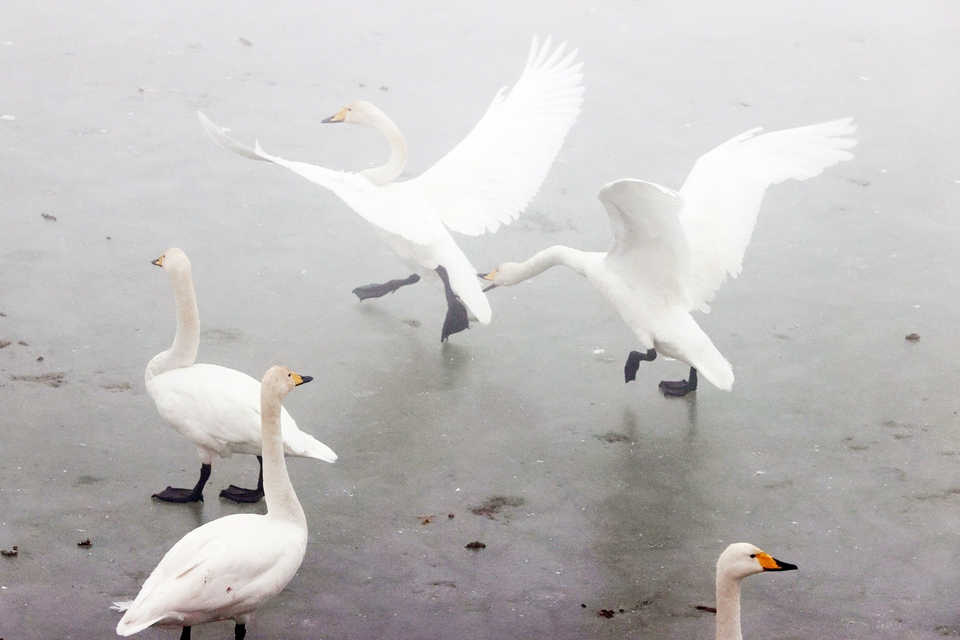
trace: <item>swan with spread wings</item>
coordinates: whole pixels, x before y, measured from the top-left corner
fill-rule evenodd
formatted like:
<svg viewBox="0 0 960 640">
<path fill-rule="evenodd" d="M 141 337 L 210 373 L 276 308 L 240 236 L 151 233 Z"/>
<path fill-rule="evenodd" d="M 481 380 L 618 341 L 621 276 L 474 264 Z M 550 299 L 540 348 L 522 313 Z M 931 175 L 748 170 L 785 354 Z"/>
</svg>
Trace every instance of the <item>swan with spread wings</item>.
<svg viewBox="0 0 960 640">
<path fill-rule="evenodd" d="M 378 108 L 367 102 L 352 102 L 322 123 L 356 123 L 380 130 L 390 144 L 390 159 L 383 165 L 356 173 L 336 171 L 267 154 L 256 144 L 254 149 L 241 145 L 199 111 L 198 115 L 206 132 L 223 147 L 248 158 L 272 162 L 330 190 L 374 226 L 383 240 L 413 272 L 409 277 L 355 288 L 354 292 L 361 300 L 383 296 L 423 278 L 444 290 L 448 306 L 440 340 L 469 327 L 470 314 L 483 324 L 490 323 L 492 312 L 474 269 L 447 229 L 471 236 L 494 231 L 518 217 L 539 190 L 570 127 L 574 124 L 582 102 L 581 63 L 575 63 L 576 50 L 564 56 L 565 43 L 554 49 L 549 36 L 541 46 L 535 37 L 524 72 L 511 90 L 501 89 L 480 121 L 462 142 L 419 177 L 396 183 L 407 162 L 406 142 L 397 126 Z"/>
</svg>

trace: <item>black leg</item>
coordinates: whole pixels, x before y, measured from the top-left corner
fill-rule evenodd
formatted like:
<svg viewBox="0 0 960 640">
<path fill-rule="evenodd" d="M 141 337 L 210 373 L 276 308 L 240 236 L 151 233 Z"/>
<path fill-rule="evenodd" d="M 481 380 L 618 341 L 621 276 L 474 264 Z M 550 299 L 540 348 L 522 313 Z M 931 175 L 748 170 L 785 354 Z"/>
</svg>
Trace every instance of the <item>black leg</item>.
<svg viewBox="0 0 960 640">
<path fill-rule="evenodd" d="M 446 269 L 442 265 L 435 268 L 443 283 L 448 307 L 447 313 L 442 330 L 441 342 L 446 341 L 449 336 L 469 328 L 469 322 L 467 309 L 460 299 L 456 296 L 451 287 Z"/>
<path fill-rule="evenodd" d="M 680 381 L 661 381 L 659 387 L 664 395 L 678 397 L 683 396 L 697 389 L 698 378 L 696 369 L 691 366 L 689 379 Z"/>
<path fill-rule="evenodd" d="M 231 484 L 228 488 L 220 491 L 220 497 L 239 503 L 255 503 L 262 499 L 264 495 L 263 488 L 263 469 L 262 456 L 257 456 L 260 467 L 258 481 L 256 489 L 246 489 Z"/>
<path fill-rule="evenodd" d="M 631 351 L 629 355 L 624 368 L 625 382 L 628 383 L 635 380 L 641 361 L 652 361 L 656 359 L 657 354 L 655 349 L 649 349 L 645 354 L 635 351 Z"/>
<path fill-rule="evenodd" d="M 235 627 L 235 640 L 244 640 L 246 633 L 245 625 L 243 624 L 237 623 Z"/>
<path fill-rule="evenodd" d="M 190 640 L 191 636 L 191 628 L 190 626 L 186 626 L 182 628 L 182 633 L 180 639 L 181 640 Z"/>
<path fill-rule="evenodd" d="M 382 284 L 374 284 L 362 286 L 355 288 L 352 292 L 361 300 L 372 298 L 378 298 L 393 292 L 404 286 L 414 284 L 420 280 L 420 275 L 413 274 L 405 279 L 392 280 Z"/>
<path fill-rule="evenodd" d="M 197 484 L 191 489 L 168 487 L 163 491 L 151 496 L 165 502 L 180 503 L 187 503 L 203 501 L 202 491 L 211 473 L 211 464 L 202 464 L 201 469 L 200 477 Z"/>
</svg>

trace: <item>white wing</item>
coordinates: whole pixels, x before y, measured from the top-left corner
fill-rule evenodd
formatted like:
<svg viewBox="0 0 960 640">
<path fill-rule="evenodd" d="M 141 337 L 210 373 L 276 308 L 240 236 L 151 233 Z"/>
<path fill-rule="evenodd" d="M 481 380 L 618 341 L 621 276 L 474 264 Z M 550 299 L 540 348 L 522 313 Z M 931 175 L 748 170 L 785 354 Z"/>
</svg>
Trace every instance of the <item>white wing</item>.
<svg viewBox="0 0 960 640">
<path fill-rule="evenodd" d="M 754 137 L 759 128 L 743 133 L 699 158 L 680 191 L 687 204 L 680 218 L 690 246 L 691 268 L 688 292 L 692 307 L 707 312 L 717 289 L 729 274 L 735 278 L 741 271 L 743 254 L 751 238 L 764 192 L 768 186 L 789 179 L 803 180 L 820 174 L 824 168 L 854 157 L 847 149 L 856 145 L 856 139 L 841 137 L 856 131 L 851 117 L 819 124 L 774 132 Z"/>
<path fill-rule="evenodd" d="M 446 226 L 455 231 L 469 235 L 476 235 L 495 230 L 519 216 L 540 188 L 567 133 L 576 120 L 582 102 L 581 63 L 573 64 L 577 51 L 563 57 L 565 43 L 551 52 L 551 38 L 547 38 L 542 48 L 534 37 L 526 67 L 518 82 L 505 97 L 505 87 L 496 96 L 484 116 L 462 142 L 422 175 L 404 184 L 418 189 L 430 202 L 431 207 Z"/>
<path fill-rule="evenodd" d="M 684 199 L 673 190 L 648 182 L 637 180 L 620 180 L 605 185 L 597 195 L 608 212 L 614 236 L 611 248 L 605 260 L 606 267 L 614 272 L 639 296 L 664 304 L 683 304 L 685 299 L 686 280 L 690 264 L 689 251 L 679 217 L 684 208 Z"/>
<path fill-rule="evenodd" d="M 260 382 L 244 373 L 217 365 L 195 364 L 189 367 L 173 369 L 155 377 L 150 382 L 152 396 L 163 419 L 173 426 L 192 442 L 223 455 L 235 450 L 259 455 L 261 449 Z M 316 458 L 333 463 L 338 457 L 330 448 L 300 430 L 285 408 L 281 407 L 281 426 L 285 452 L 289 455 Z"/>
<path fill-rule="evenodd" d="M 244 157 L 271 162 L 288 169 L 309 180 L 332 191 L 356 212 L 369 222 L 389 232 L 403 237 L 417 244 L 429 244 L 437 240 L 445 232 L 440 226 L 440 222 L 433 217 L 421 203 L 411 202 L 410 193 L 401 193 L 407 189 L 398 189 L 403 183 L 376 186 L 358 173 L 335 171 L 307 163 L 287 160 L 263 152 L 258 143 L 254 150 L 229 137 L 222 128 L 210 121 L 201 111 L 197 114 L 206 132 L 220 145 Z"/>
</svg>

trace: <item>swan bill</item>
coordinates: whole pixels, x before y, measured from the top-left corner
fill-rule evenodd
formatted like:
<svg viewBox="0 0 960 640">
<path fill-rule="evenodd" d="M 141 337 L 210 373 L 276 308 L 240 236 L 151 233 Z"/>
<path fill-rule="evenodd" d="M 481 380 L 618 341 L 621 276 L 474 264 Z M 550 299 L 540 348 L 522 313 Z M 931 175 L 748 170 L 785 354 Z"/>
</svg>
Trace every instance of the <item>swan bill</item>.
<svg viewBox="0 0 960 640">
<path fill-rule="evenodd" d="M 764 552 L 761 552 L 756 555 L 756 558 L 765 571 L 779 571 L 798 570 L 797 566 L 792 564 L 780 561 Z"/>
<path fill-rule="evenodd" d="M 164 257 L 162 254 L 160 257 L 152 261 L 151 260 L 151 264 L 161 267 L 163 266 L 163 261 Z"/>
<path fill-rule="evenodd" d="M 494 281 L 500 269 L 495 269 L 485 274 L 478 274 L 478 277 L 490 281 Z"/>
<path fill-rule="evenodd" d="M 348 111 L 349 110 L 345 107 L 341 109 L 334 115 L 321 121 L 321 123 L 340 123 L 344 122 Z"/>
<path fill-rule="evenodd" d="M 297 386 L 308 383 L 313 380 L 313 376 L 302 376 L 295 373 L 290 373 L 293 379 L 296 387 Z"/>
</svg>

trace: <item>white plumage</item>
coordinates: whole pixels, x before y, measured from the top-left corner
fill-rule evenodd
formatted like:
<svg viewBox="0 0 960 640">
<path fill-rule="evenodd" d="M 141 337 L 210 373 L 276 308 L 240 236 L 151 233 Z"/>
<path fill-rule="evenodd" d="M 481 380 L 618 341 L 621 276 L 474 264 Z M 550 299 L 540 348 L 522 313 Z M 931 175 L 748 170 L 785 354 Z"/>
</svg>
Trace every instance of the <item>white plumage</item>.
<svg viewBox="0 0 960 640">
<path fill-rule="evenodd" d="M 275 366 L 266 373 L 261 386 L 264 489 L 268 512 L 264 515 L 248 514 L 231 515 L 208 523 L 188 533 L 168 551 L 146 581 L 134 601 L 115 603 L 115 608 L 125 612 L 117 627 L 118 635 L 129 636 L 153 625 L 189 627 L 206 622 L 233 619 L 238 625 L 236 637 L 243 638 L 246 623 L 257 608 L 281 591 L 296 573 L 304 556 L 308 535 L 306 519 L 289 479 L 283 458 L 284 448 L 280 427 L 281 398 L 295 386 L 310 381 L 311 377 L 302 377 L 283 367 Z"/>
<path fill-rule="evenodd" d="M 634 379 L 640 360 L 653 360 L 658 353 L 683 361 L 692 367 L 690 381 L 661 382 L 661 390 L 668 395 L 683 395 L 695 389 L 698 370 L 714 385 L 729 392 L 734 381 L 733 369 L 690 315 L 693 308 L 709 313 L 709 304 L 721 282 L 740 273 L 744 252 L 752 234 L 765 188 L 788 179 L 802 180 L 820 174 L 824 168 L 854 157 L 849 150 L 857 141 L 844 137 L 856 129 L 850 118 L 753 137 L 757 128 L 726 142 L 700 158 L 679 192 L 640 180 L 620 180 L 603 186 L 598 196 L 607 211 L 614 236 L 609 252 L 585 252 L 558 246 L 546 249 L 523 263 L 506 263 L 486 276 L 497 285 L 514 285 L 560 263 L 586 276 L 634 332 L 647 353 L 632 352 L 625 369 L 627 381 Z"/>
<path fill-rule="evenodd" d="M 391 146 L 391 158 L 385 165 L 357 173 L 335 171 L 305 163 L 286 160 L 237 143 L 201 113 L 197 113 L 207 133 L 221 145 L 243 156 L 276 163 L 332 191 L 379 230 L 382 238 L 415 274 L 446 290 L 449 304 L 456 304 L 455 295 L 483 325 L 489 323 L 492 313 L 472 266 L 447 229 L 472 236 L 495 230 L 519 216 L 538 191 L 570 127 L 574 124 L 582 102 L 581 65 L 573 63 L 577 51 L 563 57 L 564 44 L 552 51 L 549 37 L 541 48 L 535 37 L 524 72 L 511 91 L 500 90 L 485 114 L 467 137 L 421 176 L 402 182 L 394 182 L 406 163 L 406 143 L 394 123 L 376 107 L 366 102 L 354 102 L 323 122 L 350 122 L 374 127 L 384 133 Z M 379 297 L 411 282 L 391 285 L 369 285 L 354 292 L 361 297 Z M 459 322 L 448 314 L 442 337 L 467 328 L 465 313 Z M 442 266 L 446 274 L 436 271 Z"/>
<path fill-rule="evenodd" d="M 259 455 L 261 450 L 260 407 L 260 382 L 245 373 L 215 365 L 194 363 L 199 347 L 200 324 L 189 259 L 180 249 L 171 248 L 153 263 L 162 267 L 169 277 L 173 287 L 177 313 L 177 328 L 173 346 L 152 359 L 145 370 L 145 386 L 163 419 L 196 446 L 202 465 L 200 483 L 192 489 L 177 489 L 170 487 L 155 496 L 165 501 L 184 502 L 202 500 L 202 491 L 214 457 L 229 457 L 235 453 Z M 281 423 L 285 454 L 334 462 L 338 457 L 331 449 L 311 436 L 299 430 L 293 418 L 281 406 Z M 224 497 L 245 502 L 258 500 L 262 492 L 231 487 L 220 494 Z"/>
</svg>

